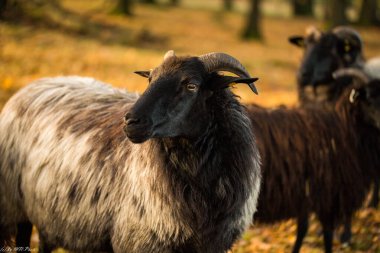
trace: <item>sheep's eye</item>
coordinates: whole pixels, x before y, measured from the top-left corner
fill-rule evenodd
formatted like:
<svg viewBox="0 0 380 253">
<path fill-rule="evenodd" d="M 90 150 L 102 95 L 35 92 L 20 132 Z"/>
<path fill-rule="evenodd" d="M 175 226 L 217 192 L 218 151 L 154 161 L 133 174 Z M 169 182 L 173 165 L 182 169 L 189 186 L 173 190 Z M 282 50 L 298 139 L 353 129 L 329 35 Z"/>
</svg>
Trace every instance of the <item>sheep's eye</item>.
<svg viewBox="0 0 380 253">
<path fill-rule="evenodd" d="M 190 83 L 189 84 L 188 83 L 186 87 L 187 89 L 188 90 L 194 92 L 198 90 L 198 85 Z"/>
</svg>

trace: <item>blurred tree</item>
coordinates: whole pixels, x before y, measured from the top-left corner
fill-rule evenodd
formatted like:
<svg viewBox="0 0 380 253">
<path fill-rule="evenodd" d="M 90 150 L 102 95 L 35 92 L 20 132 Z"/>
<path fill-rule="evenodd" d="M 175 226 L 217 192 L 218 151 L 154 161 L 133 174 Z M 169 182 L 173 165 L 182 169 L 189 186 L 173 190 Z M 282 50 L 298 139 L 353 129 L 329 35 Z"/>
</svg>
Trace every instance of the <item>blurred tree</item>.
<svg viewBox="0 0 380 253">
<path fill-rule="evenodd" d="M 378 7 L 378 3 L 377 0 L 363 0 L 362 3 L 360 12 L 359 23 L 363 25 L 376 25 L 380 24 L 380 21 L 377 15 L 378 10 L 379 11 Z"/>
<path fill-rule="evenodd" d="M 0 19 L 2 19 L 5 12 L 5 10 L 7 6 L 7 0 L 0 0 Z"/>
<path fill-rule="evenodd" d="M 58 5 L 58 0 L 31 0 L 27 1 L 23 0 L 0 0 L 0 18 L 9 19 L 19 20 L 23 18 L 25 14 L 29 14 L 30 10 L 39 9 L 44 6 L 47 5 L 52 6 L 54 7 Z"/>
<path fill-rule="evenodd" d="M 129 16 L 132 15 L 132 0 L 118 0 L 118 3 L 116 8 L 118 12 L 122 12 L 121 13 Z"/>
<path fill-rule="evenodd" d="M 233 7 L 232 2 L 234 1 L 232 0 L 223 0 L 224 4 L 224 9 L 227 11 L 231 11 Z"/>
<path fill-rule="evenodd" d="M 292 0 L 293 10 L 294 15 L 297 16 L 312 16 L 313 14 L 313 7 L 314 1 L 312 0 Z"/>
<path fill-rule="evenodd" d="M 145 3 L 154 4 L 156 3 L 156 0 L 141 0 L 141 2 Z"/>
<path fill-rule="evenodd" d="M 177 5 L 178 5 L 180 1 L 178 0 L 171 0 L 171 4 L 176 6 Z"/>
<path fill-rule="evenodd" d="M 328 27 L 334 27 L 340 25 L 346 25 L 348 22 L 346 14 L 347 2 L 347 0 L 325 0 L 325 20 Z"/>
<path fill-rule="evenodd" d="M 248 14 L 245 28 L 243 32 L 243 38 L 246 39 L 260 39 L 262 38 L 261 27 L 261 22 L 260 6 L 261 0 L 251 0 L 250 3 L 250 10 Z"/>
</svg>

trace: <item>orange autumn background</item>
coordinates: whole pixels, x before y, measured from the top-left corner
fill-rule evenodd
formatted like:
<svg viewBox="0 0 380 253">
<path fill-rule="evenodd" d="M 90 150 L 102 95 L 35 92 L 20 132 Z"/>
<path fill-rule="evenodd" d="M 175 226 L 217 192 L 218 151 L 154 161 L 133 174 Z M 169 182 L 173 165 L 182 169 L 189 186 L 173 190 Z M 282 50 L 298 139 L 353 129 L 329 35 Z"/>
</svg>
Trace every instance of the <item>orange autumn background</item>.
<svg viewBox="0 0 380 253">
<path fill-rule="evenodd" d="M 297 105 L 296 83 L 296 72 L 302 57 L 302 51 L 288 43 L 287 38 L 292 35 L 302 35 L 307 27 L 312 25 L 326 30 L 326 24 L 321 17 L 323 7 L 321 3 L 315 7 L 315 17 L 294 17 L 291 12 L 290 1 L 280 0 L 270 0 L 262 2 L 262 40 L 242 40 L 241 33 L 245 23 L 249 2 L 244 0 L 236 0 L 232 11 L 223 10 L 221 0 L 182 0 L 178 6 L 172 6 L 163 0 L 154 5 L 134 3 L 132 16 L 126 16 L 114 11 L 115 6 L 114 1 L 104 0 L 61 0 L 59 9 L 47 5 L 40 8 L 30 8 L 27 15 L 11 19 L 0 20 L 0 106 L 2 107 L 11 95 L 23 86 L 36 79 L 49 76 L 70 75 L 90 76 L 116 86 L 139 93 L 145 90 L 148 81 L 132 73 L 133 71 L 153 68 L 161 63 L 163 55 L 167 50 L 172 49 L 179 55 L 198 55 L 214 51 L 225 52 L 239 59 L 252 75 L 260 79 L 256 84 L 259 90 L 259 96 L 254 95 L 247 86 L 236 86 L 234 90 L 243 103 L 256 103 L 267 106 L 286 105 Z M 275 252 L 290 252 L 296 236 L 296 224 L 291 221 L 269 225 L 257 224 L 247 231 L 233 249 L 232 253 Z M 380 209 L 363 208 L 354 218 L 352 245 L 345 247 L 339 244 L 338 234 L 334 240 L 334 252 L 369 252 L 380 253 Z M 380 26 L 352 26 L 360 32 L 364 42 L 364 53 L 367 58 L 380 56 Z M 302 252 L 322 252 L 323 244 L 320 225 L 313 218 L 309 230 L 302 248 Z M 34 247 L 39 242 L 35 232 L 32 240 Z M 55 252 L 66 252 L 60 249 Z M 357 1 L 352 1 L 354 7 Z"/>
</svg>

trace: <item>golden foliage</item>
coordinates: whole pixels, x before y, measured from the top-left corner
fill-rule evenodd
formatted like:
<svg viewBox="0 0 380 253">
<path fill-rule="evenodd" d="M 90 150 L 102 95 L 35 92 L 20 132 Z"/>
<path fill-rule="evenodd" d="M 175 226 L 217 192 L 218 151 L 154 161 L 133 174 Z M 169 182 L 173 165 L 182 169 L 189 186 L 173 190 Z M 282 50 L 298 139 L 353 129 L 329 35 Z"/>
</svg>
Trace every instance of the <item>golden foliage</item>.
<svg viewBox="0 0 380 253">
<path fill-rule="evenodd" d="M 110 15 L 111 6 L 102 0 L 87 1 L 65 0 L 64 6 L 67 13 L 41 11 L 29 14 L 37 18 L 33 23 L 28 20 L 12 23 L 0 22 L 0 106 L 19 88 L 36 79 L 49 76 L 68 75 L 91 76 L 119 87 L 123 87 L 131 91 L 143 92 L 147 84 L 146 80 L 133 74 L 134 70 L 149 69 L 156 66 L 161 62 L 163 54 L 169 49 L 173 49 L 179 54 L 201 54 L 214 51 L 222 51 L 230 54 L 242 61 L 252 75 L 261 78 L 257 83 L 260 95 L 253 95 L 247 87 L 239 85 L 234 89 L 244 102 L 254 102 L 268 106 L 296 103 L 295 73 L 303 52 L 287 43 L 287 37 L 294 34 L 303 34 L 306 27 L 310 25 L 322 26 L 319 22 L 313 19 L 263 18 L 264 42 L 242 42 L 239 37 L 245 17 L 239 12 L 224 13 L 214 9 L 185 8 L 164 6 L 159 8 L 145 5 L 135 5 L 133 17 Z M 295 239 L 295 225 L 293 220 L 269 226 L 256 225 L 247 231 L 231 252 L 235 253 L 266 252 L 289 252 Z M 336 239 L 334 243 L 335 252 L 380 252 L 380 211 L 368 210 L 360 211 L 354 221 L 353 230 L 354 234 L 352 248 L 342 248 Z M 380 40 L 378 28 L 358 28 L 365 41 L 365 52 L 367 57 L 376 56 L 380 50 Z M 320 252 L 323 247 L 319 225 L 313 220 L 301 252 Z M 49 16 L 49 22 L 42 19 Z M 70 18 L 62 18 L 65 14 Z M 33 242 L 36 247 L 35 236 Z"/>
</svg>

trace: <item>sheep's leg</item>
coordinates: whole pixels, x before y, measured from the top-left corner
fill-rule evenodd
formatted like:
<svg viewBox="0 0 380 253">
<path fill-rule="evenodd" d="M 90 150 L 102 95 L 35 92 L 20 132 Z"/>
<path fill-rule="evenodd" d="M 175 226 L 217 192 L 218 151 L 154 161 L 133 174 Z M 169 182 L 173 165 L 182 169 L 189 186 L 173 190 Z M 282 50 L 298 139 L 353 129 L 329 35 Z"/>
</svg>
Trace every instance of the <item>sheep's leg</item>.
<svg viewBox="0 0 380 253">
<path fill-rule="evenodd" d="M 323 231 L 324 245 L 325 249 L 325 253 L 332 253 L 333 239 L 333 227 L 332 223 L 322 223 Z"/>
<path fill-rule="evenodd" d="M 53 251 L 54 247 L 52 247 L 47 243 L 46 242 L 46 241 L 43 235 L 40 232 L 39 237 L 39 251 L 37 252 L 42 253 L 51 253 Z"/>
<path fill-rule="evenodd" d="M 28 220 L 27 222 L 19 223 L 17 226 L 16 246 L 16 252 L 30 252 L 30 240 L 32 232 L 33 226 Z"/>
<path fill-rule="evenodd" d="M 308 216 L 306 215 L 303 216 L 298 218 L 297 221 L 297 236 L 295 244 L 294 243 L 293 253 L 297 253 L 299 252 L 303 242 L 304 238 L 307 233 L 308 227 Z"/>
<path fill-rule="evenodd" d="M 371 204 L 370 206 L 374 208 L 377 208 L 379 201 L 379 194 L 380 186 L 379 188 L 380 180 L 375 180 L 374 184 L 373 193 Z"/>
<path fill-rule="evenodd" d="M 37 252 L 42 253 L 51 253 L 53 249 L 51 249 L 53 248 L 49 246 L 44 243 L 40 243 L 42 242 L 40 240 L 39 251 Z"/>
<path fill-rule="evenodd" d="M 340 237 L 340 240 L 342 244 L 349 244 L 351 239 L 352 234 L 351 231 L 351 218 L 347 218 L 347 219 L 344 224 L 344 230 Z"/>
</svg>

